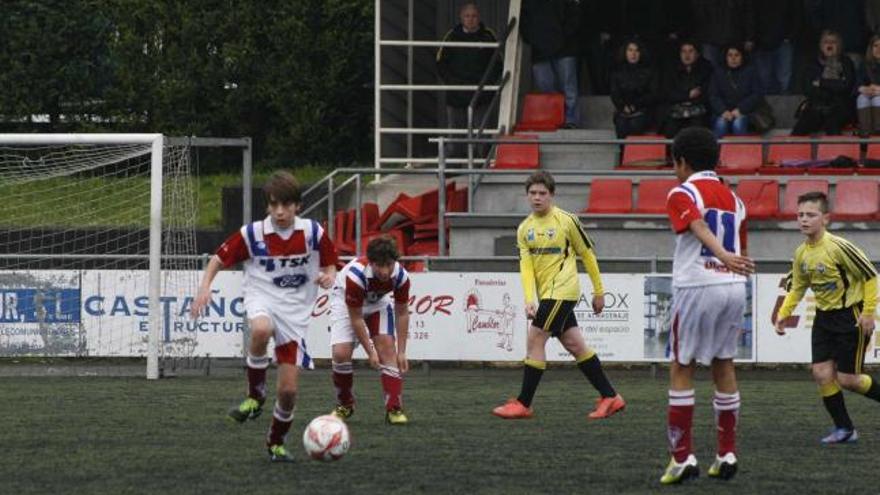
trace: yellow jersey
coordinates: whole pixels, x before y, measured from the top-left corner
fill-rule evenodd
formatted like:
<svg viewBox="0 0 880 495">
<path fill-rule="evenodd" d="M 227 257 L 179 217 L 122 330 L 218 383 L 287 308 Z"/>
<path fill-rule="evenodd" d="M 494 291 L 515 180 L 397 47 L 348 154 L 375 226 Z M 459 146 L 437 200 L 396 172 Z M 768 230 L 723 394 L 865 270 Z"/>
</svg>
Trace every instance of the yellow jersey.
<svg viewBox="0 0 880 495">
<path fill-rule="evenodd" d="M 580 289 L 575 255 L 580 256 L 592 283 L 594 294 L 603 294 L 604 290 L 592 243 L 577 217 L 553 205 L 547 214 L 539 216 L 532 212 L 517 228 L 517 240 L 520 262 L 520 274 L 527 304 L 535 302 L 535 288 L 539 299 L 576 300 L 580 299 Z"/>
<path fill-rule="evenodd" d="M 793 263 L 787 284 L 788 292 L 779 311 L 777 319 L 783 319 L 789 317 L 809 287 L 815 295 L 817 309 L 824 311 L 848 308 L 863 301 L 862 313 L 873 314 L 876 308 L 877 296 L 876 270 L 860 248 L 841 237 L 825 232 L 821 239 L 814 243 L 805 242 L 796 249 Z"/>
</svg>

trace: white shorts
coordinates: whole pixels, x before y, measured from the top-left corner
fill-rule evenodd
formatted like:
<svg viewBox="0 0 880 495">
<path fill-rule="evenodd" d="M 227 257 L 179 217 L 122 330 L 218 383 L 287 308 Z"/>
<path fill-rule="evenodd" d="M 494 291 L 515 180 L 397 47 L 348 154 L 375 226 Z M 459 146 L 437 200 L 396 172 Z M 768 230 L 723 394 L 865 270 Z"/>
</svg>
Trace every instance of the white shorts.
<svg viewBox="0 0 880 495">
<path fill-rule="evenodd" d="M 257 298 L 245 298 L 245 309 L 248 319 L 252 320 L 260 316 L 265 316 L 271 320 L 274 332 L 274 339 L 276 347 L 281 346 L 291 341 L 301 342 L 305 339 L 307 327 L 293 323 L 302 317 L 301 310 L 292 310 L 291 305 L 273 304 L 263 299 Z"/>
<path fill-rule="evenodd" d="M 744 322 L 744 313 L 746 296 L 745 284 L 735 283 L 681 288 L 674 289 L 673 302 L 673 318 L 669 341 L 669 349 L 670 359 L 686 366 L 694 360 L 705 365 L 710 365 L 713 359 L 733 359 L 737 354 L 737 338 Z"/>
<path fill-rule="evenodd" d="M 378 335 L 389 335 L 393 337 L 395 334 L 395 321 L 393 304 L 388 303 L 382 308 L 374 312 L 368 314 L 364 314 L 364 319 L 371 339 Z M 359 343 L 351 323 L 351 319 L 347 317 L 335 319 L 331 321 L 330 332 L 330 346 L 341 343 L 354 343 L 356 347 Z"/>
</svg>

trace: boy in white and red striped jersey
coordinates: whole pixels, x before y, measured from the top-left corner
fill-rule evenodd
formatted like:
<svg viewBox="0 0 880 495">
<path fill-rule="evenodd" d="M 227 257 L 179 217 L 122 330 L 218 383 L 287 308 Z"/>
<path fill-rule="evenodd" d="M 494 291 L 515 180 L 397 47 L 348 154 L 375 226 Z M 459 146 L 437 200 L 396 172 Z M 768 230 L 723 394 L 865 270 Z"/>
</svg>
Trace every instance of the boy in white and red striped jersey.
<svg viewBox="0 0 880 495">
<path fill-rule="evenodd" d="M 275 355 L 278 366 L 277 395 L 267 439 L 270 460 L 274 462 L 290 462 L 292 458 L 284 447 L 284 440 L 293 420 L 300 368 L 310 369 L 314 367 L 307 352 L 305 339 L 313 305 L 317 297 L 318 286 L 329 290 L 335 280 L 337 255 L 334 245 L 318 222 L 297 216 L 301 203 L 301 191 L 295 178 L 289 172 L 275 172 L 263 187 L 268 206 L 268 217 L 246 225 L 228 237 L 209 262 L 191 310 L 192 317 L 198 317 L 211 300 L 211 284 L 219 270 L 242 263 L 244 272 L 243 295 L 250 331 L 247 361 L 248 397 L 238 406 L 229 411 L 228 417 L 240 423 L 260 416 L 266 396 L 266 373 L 271 361 L 267 348 L 270 337 L 274 337 Z"/>
<path fill-rule="evenodd" d="M 673 321 L 669 341 L 671 358 L 668 418 L 668 437 L 672 458 L 660 481 L 664 484 L 672 484 L 696 477 L 699 472 L 696 458 L 692 452 L 691 429 L 695 401 L 693 379 L 696 362 L 711 366 L 715 389 L 713 404 L 715 412 L 718 440 L 715 460 L 708 471 L 710 477 L 729 479 L 735 474 L 737 466 L 735 442 L 740 400 L 733 361 L 737 350 L 737 337 L 743 323 L 747 276 L 754 271 L 754 263 L 746 256 L 745 206 L 714 172 L 719 156 L 719 146 L 713 134 L 705 128 L 691 127 L 683 130 L 676 136 L 672 148 L 675 174 L 681 183 L 670 191 L 667 200 L 667 212 L 676 237 L 673 265 Z"/>
<path fill-rule="evenodd" d="M 350 417 L 354 411 L 352 354 L 356 345 L 361 344 L 368 356 L 370 366 L 381 369 L 381 383 L 384 394 L 387 423 L 394 425 L 406 424 L 409 420 L 403 411 L 402 402 L 403 375 L 409 370 L 406 352 L 409 323 L 409 309 L 410 277 L 398 261 L 399 255 L 393 238 L 383 236 L 368 242 L 366 257 L 352 260 L 339 273 L 331 295 L 331 336 L 333 380 L 337 395 L 337 404 L 332 414 L 343 419 Z"/>
</svg>

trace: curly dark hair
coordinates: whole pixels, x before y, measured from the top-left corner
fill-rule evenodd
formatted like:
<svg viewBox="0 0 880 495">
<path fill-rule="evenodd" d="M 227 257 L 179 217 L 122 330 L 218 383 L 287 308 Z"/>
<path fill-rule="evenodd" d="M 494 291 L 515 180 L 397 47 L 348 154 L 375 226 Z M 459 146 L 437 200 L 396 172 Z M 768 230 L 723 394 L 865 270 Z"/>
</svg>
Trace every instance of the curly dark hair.
<svg viewBox="0 0 880 495">
<path fill-rule="evenodd" d="M 398 260 L 400 256 L 397 248 L 396 241 L 390 236 L 386 235 L 382 235 L 371 240 L 367 246 L 367 259 L 372 263 L 380 265 L 384 265 Z"/>
</svg>

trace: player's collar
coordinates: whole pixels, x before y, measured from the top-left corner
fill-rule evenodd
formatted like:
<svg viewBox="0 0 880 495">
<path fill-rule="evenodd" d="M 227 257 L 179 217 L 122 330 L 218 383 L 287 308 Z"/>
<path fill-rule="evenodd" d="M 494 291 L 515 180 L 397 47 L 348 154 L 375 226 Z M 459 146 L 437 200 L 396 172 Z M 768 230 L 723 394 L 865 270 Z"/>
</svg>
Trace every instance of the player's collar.
<svg viewBox="0 0 880 495">
<path fill-rule="evenodd" d="M 695 172 L 687 178 L 686 182 L 691 182 L 695 180 L 713 180 L 718 181 L 719 179 L 715 171 L 709 170 Z"/>
<path fill-rule="evenodd" d="M 263 234 L 276 234 L 288 233 L 300 227 L 300 219 L 298 216 L 294 217 L 294 220 L 291 225 L 288 229 L 284 229 L 280 231 L 276 229 L 274 222 L 273 222 L 270 214 L 263 221 Z"/>
</svg>

